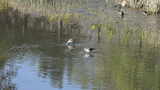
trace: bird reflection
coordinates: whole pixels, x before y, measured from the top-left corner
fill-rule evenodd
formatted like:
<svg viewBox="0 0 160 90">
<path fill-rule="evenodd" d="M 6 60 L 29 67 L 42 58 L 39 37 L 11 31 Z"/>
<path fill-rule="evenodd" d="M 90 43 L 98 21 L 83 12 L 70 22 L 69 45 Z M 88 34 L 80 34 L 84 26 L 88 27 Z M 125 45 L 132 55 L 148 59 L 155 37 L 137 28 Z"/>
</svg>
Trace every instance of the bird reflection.
<svg viewBox="0 0 160 90">
<path fill-rule="evenodd" d="M 76 47 L 73 46 L 67 46 L 68 50 L 72 50 Z"/>
<path fill-rule="evenodd" d="M 89 58 L 94 57 L 94 54 L 92 53 L 85 53 L 84 56 L 84 58 Z"/>
</svg>

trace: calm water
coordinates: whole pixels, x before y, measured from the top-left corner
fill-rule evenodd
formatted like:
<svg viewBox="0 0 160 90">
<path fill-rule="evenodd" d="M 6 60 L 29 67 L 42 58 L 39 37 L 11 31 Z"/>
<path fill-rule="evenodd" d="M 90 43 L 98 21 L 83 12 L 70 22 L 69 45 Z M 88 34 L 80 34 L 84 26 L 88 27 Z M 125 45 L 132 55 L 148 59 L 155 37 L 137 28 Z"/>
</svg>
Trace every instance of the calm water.
<svg viewBox="0 0 160 90">
<path fill-rule="evenodd" d="M 7 17 L 8 13 L 7 15 L 1 15 L 0 22 L 0 82 L 0 90 L 160 90 L 160 49 L 151 44 L 143 43 L 134 43 L 130 42 L 127 44 L 120 43 L 120 40 L 115 35 L 115 38 L 109 39 L 105 31 L 104 32 L 101 42 L 97 42 L 97 39 L 94 37 L 90 39 L 87 37 L 79 35 L 67 35 L 57 36 L 54 32 L 47 30 L 49 28 L 40 27 L 38 19 L 33 19 L 33 26 L 26 25 L 26 22 L 29 23 L 29 22 L 25 21 L 24 17 L 15 17 L 11 19 Z M 76 42 L 74 49 L 70 49 L 65 46 L 65 41 L 71 37 L 75 38 Z M 82 51 L 84 47 L 93 47 L 97 48 L 96 53 L 90 54 L 86 54 Z"/>
</svg>

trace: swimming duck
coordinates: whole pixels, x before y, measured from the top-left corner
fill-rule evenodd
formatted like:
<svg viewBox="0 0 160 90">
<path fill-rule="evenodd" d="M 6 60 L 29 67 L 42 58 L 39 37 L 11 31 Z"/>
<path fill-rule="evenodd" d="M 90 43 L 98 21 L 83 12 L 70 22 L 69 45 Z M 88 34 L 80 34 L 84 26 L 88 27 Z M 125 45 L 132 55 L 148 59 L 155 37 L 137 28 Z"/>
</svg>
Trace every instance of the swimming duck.
<svg viewBox="0 0 160 90">
<path fill-rule="evenodd" d="M 146 11 L 142 11 L 142 13 L 144 16 L 148 16 L 150 14 Z"/>
<path fill-rule="evenodd" d="M 84 48 L 84 52 L 89 53 L 90 53 L 96 50 L 95 48 Z"/>
<path fill-rule="evenodd" d="M 67 46 L 72 46 L 73 44 L 73 39 L 71 37 L 66 43 Z"/>
</svg>

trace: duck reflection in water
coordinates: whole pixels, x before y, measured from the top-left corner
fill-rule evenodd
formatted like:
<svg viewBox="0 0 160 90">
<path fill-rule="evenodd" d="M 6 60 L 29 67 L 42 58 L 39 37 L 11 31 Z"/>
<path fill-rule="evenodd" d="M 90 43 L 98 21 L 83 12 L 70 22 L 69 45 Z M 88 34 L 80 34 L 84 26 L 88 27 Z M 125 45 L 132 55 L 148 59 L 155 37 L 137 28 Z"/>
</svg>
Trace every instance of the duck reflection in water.
<svg viewBox="0 0 160 90">
<path fill-rule="evenodd" d="M 90 58 L 96 56 L 92 53 L 85 53 L 84 56 L 84 58 Z"/>
</svg>

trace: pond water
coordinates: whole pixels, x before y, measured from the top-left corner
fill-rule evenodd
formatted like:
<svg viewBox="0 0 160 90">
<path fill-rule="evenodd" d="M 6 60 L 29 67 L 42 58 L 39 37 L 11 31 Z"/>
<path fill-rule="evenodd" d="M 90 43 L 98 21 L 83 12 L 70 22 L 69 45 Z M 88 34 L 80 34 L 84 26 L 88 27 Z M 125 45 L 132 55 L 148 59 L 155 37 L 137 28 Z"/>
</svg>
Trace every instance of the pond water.
<svg viewBox="0 0 160 90">
<path fill-rule="evenodd" d="M 56 32 L 48 30 L 46 22 L 44 17 L 39 18 L 35 17 L 28 17 L 29 21 L 25 21 L 25 17 L 18 16 L 14 15 L 11 17 L 9 13 L 3 12 L 6 14 L 1 14 L 0 21 L 0 90 L 159 90 L 160 88 L 160 48 L 151 41 L 156 42 L 157 38 L 158 37 L 154 37 L 155 40 L 148 40 L 141 42 L 141 40 L 135 39 L 138 35 L 134 36 L 133 34 L 134 39 L 127 34 L 129 38 L 124 38 L 124 42 L 125 40 L 132 39 L 127 42 L 123 43 L 121 38 L 121 32 L 113 37 L 114 31 L 110 33 L 104 30 L 101 34 L 101 40 L 97 41 L 96 35 L 96 31 L 92 31 L 92 37 L 87 36 L 78 34 L 64 35 L 59 36 Z M 72 37 L 75 39 L 75 47 L 71 49 L 65 45 L 65 42 Z M 92 47 L 96 48 L 96 53 L 86 53 L 82 50 L 86 47 Z M 129 16 L 122 20 L 130 24 L 137 23 L 136 25 L 141 23 L 143 27 L 142 20 L 135 21 L 131 23 Z M 124 24 L 120 18 L 113 15 L 114 21 L 119 20 Z M 40 28 L 42 19 L 46 23 Z M 157 31 L 150 33 L 156 36 Z M 32 22 L 32 26 L 29 26 L 28 22 Z M 153 23 L 145 23 L 146 27 L 148 24 L 152 25 Z M 78 12 L 84 11 L 80 8 Z M 112 12 L 107 14 L 109 15 L 115 12 Z M 154 24 L 158 29 L 157 22 L 156 25 Z M 138 18 L 134 17 L 133 19 Z M 120 26 L 121 29 L 121 23 Z"/>
<path fill-rule="evenodd" d="M 64 44 L 69 37 L 63 37 L 60 39 L 53 33 L 45 31 L 34 31 L 26 30 L 24 34 L 20 27 L 20 31 L 18 27 L 9 27 L 1 26 L 0 41 L 0 77 L 1 81 L 0 86 L 1 90 L 108 90 L 106 89 L 113 90 L 159 90 L 160 75 L 160 71 L 159 58 L 160 57 L 159 48 L 153 47 L 149 45 L 142 45 L 145 47 L 139 47 L 139 45 L 124 45 L 120 44 L 117 40 L 109 40 L 105 39 L 100 42 L 94 40 L 90 40 L 86 37 L 79 36 L 78 39 L 76 37 L 76 44 L 75 48 L 71 50 Z M 94 47 L 97 49 L 96 53 L 87 55 L 83 51 L 83 47 Z"/>
</svg>

